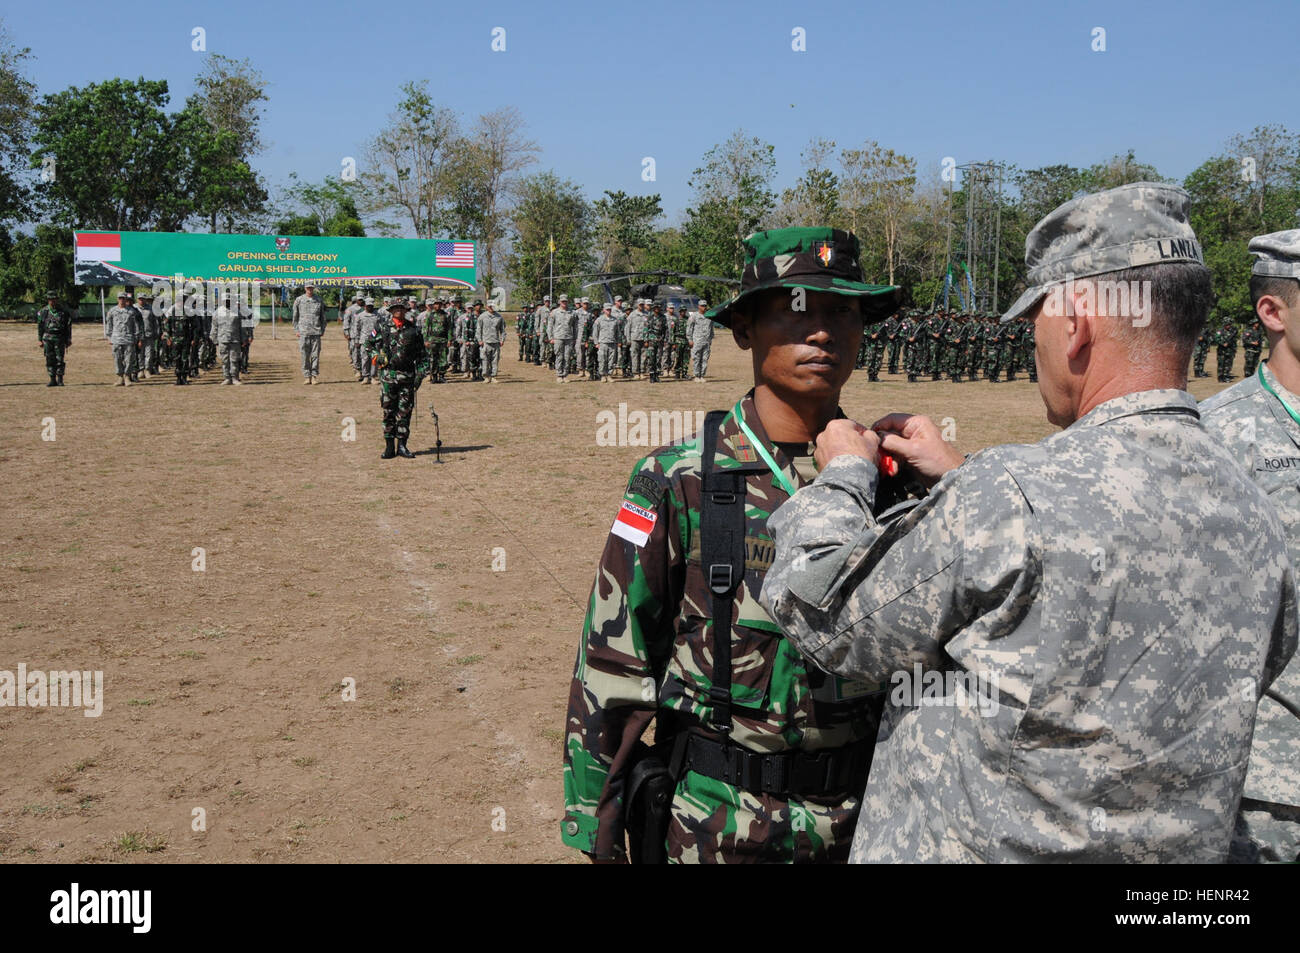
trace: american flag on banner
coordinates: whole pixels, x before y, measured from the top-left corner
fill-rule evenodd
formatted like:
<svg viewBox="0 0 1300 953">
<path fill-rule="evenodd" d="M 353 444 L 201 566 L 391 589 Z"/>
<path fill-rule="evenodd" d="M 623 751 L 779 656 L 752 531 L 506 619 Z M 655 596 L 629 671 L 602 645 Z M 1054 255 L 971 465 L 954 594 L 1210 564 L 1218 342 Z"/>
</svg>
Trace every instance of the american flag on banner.
<svg viewBox="0 0 1300 953">
<path fill-rule="evenodd" d="M 435 267 L 474 267 L 474 242 L 435 241 Z"/>
</svg>

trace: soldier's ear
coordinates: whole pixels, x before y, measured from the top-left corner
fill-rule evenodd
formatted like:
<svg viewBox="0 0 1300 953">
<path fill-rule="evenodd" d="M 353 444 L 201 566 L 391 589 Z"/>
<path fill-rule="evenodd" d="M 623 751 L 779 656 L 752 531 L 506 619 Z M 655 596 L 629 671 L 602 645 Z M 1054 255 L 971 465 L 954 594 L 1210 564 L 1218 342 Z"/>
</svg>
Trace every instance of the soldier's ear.
<svg viewBox="0 0 1300 953">
<path fill-rule="evenodd" d="M 742 351 L 752 349 L 751 328 L 751 317 L 748 313 L 735 310 L 732 314 L 731 330 L 735 341 Z"/>
</svg>

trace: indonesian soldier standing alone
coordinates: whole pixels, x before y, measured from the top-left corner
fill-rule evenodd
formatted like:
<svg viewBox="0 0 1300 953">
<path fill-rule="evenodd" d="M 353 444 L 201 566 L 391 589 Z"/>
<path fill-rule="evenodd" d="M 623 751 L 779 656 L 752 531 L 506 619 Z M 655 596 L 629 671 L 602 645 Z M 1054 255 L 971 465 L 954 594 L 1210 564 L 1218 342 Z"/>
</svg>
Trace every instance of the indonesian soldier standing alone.
<svg viewBox="0 0 1300 953">
<path fill-rule="evenodd" d="M 381 457 L 388 460 L 396 456 L 413 459 L 414 455 L 406 446 L 417 389 L 428 371 L 427 357 L 420 329 L 412 322 L 407 322 L 405 302 L 398 300 L 390 305 L 390 321 L 377 327 L 367 342 L 367 356 L 378 370 L 381 389 L 380 395 L 386 447 Z"/>
<path fill-rule="evenodd" d="M 1034 317 L 1040 388 L 1049 421 L 1065 429 L 1035 444 L 992 447 L 963 461 L 929 418 L 892 414 L 866 429 L 848 420 L 831 422 L 816 443 L 821 472 L 770 520 L 777 552 L 760 598 L 786 635 L 826 671 L 891 687 L 853 847 L 856 862 L 1222 862 L 1228 854 L 1260 697 L 1296 650 L 1296 589 L 1281 525 L 1265 498 L 1201 424 L 1196 402 L 1184 388 L 1189 357 L 1211 301 L 1211 277 L 1188 219 L 1188 195 L 1164 184 L 1136 183 L 1071 200 L 1042 219 L 1025 240 L 1029 288 L 1002 318 Z M 932 485 L 926 500 L 887 527 L 872 515 L 881 447 Z M 1098 287 L 1147 281 L 1150 311 L 1116 312 Z"/>
<path fill-rule="evenodd" d="M 321 346 L 326 321 L 323 301 L 314 294 L 314 284 L 308 283 L 305 287 L 305 292 L 294 300 L 292 308 L 293 327 L 299 338 L 304 378 L 304 384 L 311 385 L 316 384 L 319 373 Z"/>
<path fill-rule="evenodd" d="M 104 333 L 112 348 L 114 360 L 115 374 L 118 379 L 115 386 L 131 386 L 128 378 L 131 373 L 136 341 L 139 332 L 138 313 L 130 303 L 130 293 L 124 290 L 118 294 L 118 305 L 107 312 L 104 321 Z"/>
<path fill-rule="evenodd" d="M 707 415 L 702 435 L 657 449 L 635 466 L 604 548 L 589 601 L 568 706 L 565 747 L 563 842 L 602 862 L 628 857 L 624 831 L 631 808 L 633 860 L 680 862 L 843 862 L 859 806 L 857 794 L 867 773 L 880 703 L 868 686 L 824 675 L 807 665 L 755 601 L 772 554 L 767 518 L 813 476 L 810 441 L 833 418 L 866 322 L 881 320 L 893 309 L 896 289 L 863 283 L 856 237 L 830 228 L 793 228 L 752 234 L 744 243 L 746 260 L 739 297 L 706 316 L 729 327 L 741 349 L 751 352 L 755 386 L 728 411 Z M 639 807 L 646 799 L 629 796 L 629 785 L 652 763 L 638 739 L 653 720 L 671 802 L 666 816 L 643 824 Z M 791 291 L 804 288 L 806 309 L 794 310 Z"/>
<path fill-rule="evenodd" d="M 72 317 L 70 312 L 59 305 L 57 293 L 49 290 L 46 297 L 48 303 L 37 315 L 38 340 L 44 351 L 47 372 L 50 378 L 47 386 L 64 386 L 65 352 L 71 344 Z"/>
<path fill-rule="evenodd" d="M 1264 493 L 1286 532 L 1292 567 L 1300 567 L 1300 228 L 1255 237 L 1247 247 L 1256 257 L 1250 279 L 1250 294 L 1256 310 L 1250 321 L 1268 333 L 1270 359 L 1242 382 L 1218 393 L 1199 405 L 1207 431 L 1222 443 Z M 1248 770 L 1230 860 L 1300 862 L 1300 662 L 1295 657 L 1260 700 Z"/>
</svg>

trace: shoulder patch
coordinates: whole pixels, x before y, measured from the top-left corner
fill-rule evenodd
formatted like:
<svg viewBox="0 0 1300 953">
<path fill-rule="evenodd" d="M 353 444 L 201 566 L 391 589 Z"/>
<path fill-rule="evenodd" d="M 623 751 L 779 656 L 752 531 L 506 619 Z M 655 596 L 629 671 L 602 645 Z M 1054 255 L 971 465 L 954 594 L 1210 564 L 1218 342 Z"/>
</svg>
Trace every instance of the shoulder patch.
<svg viewBox="0 0 1300 953">
<path fill-rule="evenodd" d="M 632 477 L 626 492 L 627 496 L 639 496 L 647 501 L 649 506 L 653 508 L 658 506 L 663 497 L 665 489 L 662 484 L 646 473 L 637 473 Z"/>
<path fill-rule="evenodd" d="M 745 463 L 755 463 L 758 459 L 757 455 L 751 443 L 746 435 L 742 432 L 735 435 L 732 441 L 732 447 L 735 458 L 738 462 Z"/>
</svg>

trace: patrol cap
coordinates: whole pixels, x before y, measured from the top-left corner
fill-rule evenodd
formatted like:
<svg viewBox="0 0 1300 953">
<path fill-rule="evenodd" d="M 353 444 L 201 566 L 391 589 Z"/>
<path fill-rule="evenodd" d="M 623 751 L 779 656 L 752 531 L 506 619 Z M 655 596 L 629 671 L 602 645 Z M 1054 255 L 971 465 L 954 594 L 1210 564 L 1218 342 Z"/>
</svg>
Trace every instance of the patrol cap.
<svg viewBox="0 0 1300 953">
<path fill-rule="evenodd" d="M 356 294 L 352 300 L 355 302 L 364 302 L 364 298 L 361 294 Z"/>
<path fill-rule="evenodd" d="M 563 293 L 559 296 L 559 300 L 564 301 L 569 300 L 569 296 L 565 293 Z"/>
<path fill-rule="evenodd" d="M 57 292 L 52 290 L 48 290 L 45 295 L 47 300 L 57 300 L 59 296 Z"/>
<path fill-rule="evenodd" d="M 676 309 L 676 305 L 672 302 L 668 302 L 667 307 L 668 310 L 674 310 Z"/>
<path fill-rule="evenodd" d="M 314 281 L 307 281 L 304 285 L 305 288 L 314 288 L 315 286 Z"/>
<path fill-rule="evenodd" d="M 120 299 L 124 298 L 129 299 L 131 298 L 131 293 L 124 289 L 117 294 L 117 298 Z"/>
<path fill-rule="evenodd" d="M 698 306 L 701 310 L 709 306 L 707 300 L 701 298 L 698 302 Z"/>
<path fill-rule="evenodd" d="M 745 262 L 739 295 L 710 311 L 706 316 L 730 328 L 732 313 L 737 303 L 759 292 L 775 288 L 797 288 L 863 298 L 864 321 L 870 324 L 884 319 L 896 308 L 900 287 L 865 283 L 860 263 L 860 245 L 856 236 L 848 231 L 826 227 L 794 227 L 756 232 L 744 239 Z"/>
<path fill-rule="evenodd" d="M 1248 250 L 1256 256 L 1252 269 L 1254 275 L 1300 279 L 1300 229 L 1289 229 L 1255 237 L 1249 241 Z"/>
<path fill-rule="evenodd" d="M 374 305 L 376 300 L 372 297 L 366 297 L 363 303 L 366 305 Z"/>
<path fill-rule="evenodd" d="M 590 303 L 590 299 L 588 296 L 584 296 L 580 299 L 580 303 L 585 304 Z"/>
<path fill-rule="evenodd" d="M 1146 265 L 1182 262 L 1204 264 L 1203 252 L 1188 219 L 1189 195 L 1181 188 L 1159 183 L 1139 182 L 1075 198 L 1058 207 L 1038 222 L 1026 238 L 1026 262 L 1029 286 L 1001 318 L 1003 324 L 1027 314 L 1055 284 Z"/>
<path fill-rule="evenodd" d="M 406 301 L 399 299 L 389 305 L 390 312 L 399 310 L 404 311 L 409 310 Z"/>
<path fill-rule="evenodd" d="M 622 296 L 621 295 L 617 295 L 613 298 L 615 303 L 620 302 L 624 300 Z"/>
<path fill-rule="evenodd" d="M 602 310 L 607 311 L 612 311 L 613 305 L 607 302 L 602 305 Z"/>
</svg>

